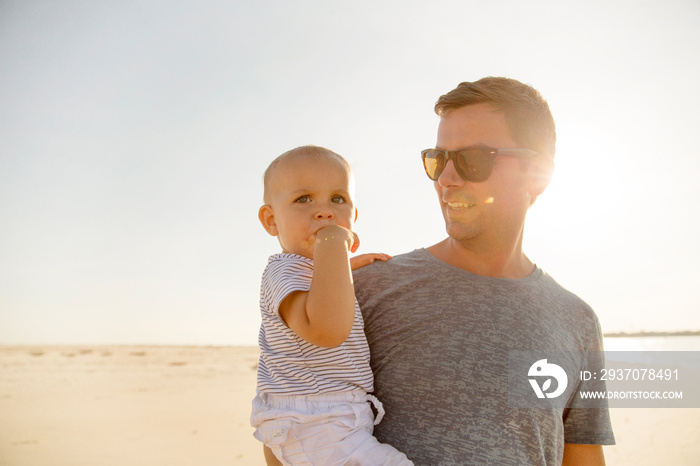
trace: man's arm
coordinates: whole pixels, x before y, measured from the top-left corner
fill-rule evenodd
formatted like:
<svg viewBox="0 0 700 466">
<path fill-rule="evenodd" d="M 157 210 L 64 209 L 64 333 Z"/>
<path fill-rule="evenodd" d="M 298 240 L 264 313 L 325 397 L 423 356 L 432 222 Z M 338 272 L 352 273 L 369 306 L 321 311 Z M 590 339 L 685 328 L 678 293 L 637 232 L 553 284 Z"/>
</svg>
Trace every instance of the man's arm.
<svg viewBox="0 0 700 466">
<path fill-rule="evenodd" d="M 602 445 L 595 445 L 573 444 L 566 443 L 564 446 L 564 450 L 562 466 L 605 466 L 605 461 Z"/>
</svg>

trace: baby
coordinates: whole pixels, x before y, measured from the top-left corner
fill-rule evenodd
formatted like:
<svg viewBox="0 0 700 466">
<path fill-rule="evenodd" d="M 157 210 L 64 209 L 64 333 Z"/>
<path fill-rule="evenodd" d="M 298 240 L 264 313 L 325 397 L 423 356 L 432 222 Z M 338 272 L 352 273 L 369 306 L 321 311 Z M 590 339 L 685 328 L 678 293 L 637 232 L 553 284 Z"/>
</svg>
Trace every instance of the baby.
<svg viewBox="0 0 700 466">
<path fill-rule="evenodd" d="M 373 426 L 379 423 L 384 413 L 380 402 L 369 393 L 373 391 L 373 377 L 369 364 L 370 355 L 363 328 L 363 319 L 355 300 L 351 270 L 391 257 L 383 254 L 366 254 L 349 259 L 349 253 L 357 250 L 360 238 L 351 230 L 358 214 L 353 201 L 351 169 L 343 157 L 323 147 L 305 146 L 288 151 L 273 161 L 266 171 L 264 179 L 264 204 L 259 211 L 259 219 L 268 234 L 278 237 L 282 252 L 271 256 L 262 278 L 260 306 L 262 319 L 259 341 L 261 351 L 256 395 L 250 424 L 257 429 L 254 435 L 268 447 L 282 464 L 357 465 L 412 465 L 405 455 L 389 445 L 380 443 L 372 436 Z M 376 421 L 369 402 L 374 405 L 378 413 Z"/>
</svg>

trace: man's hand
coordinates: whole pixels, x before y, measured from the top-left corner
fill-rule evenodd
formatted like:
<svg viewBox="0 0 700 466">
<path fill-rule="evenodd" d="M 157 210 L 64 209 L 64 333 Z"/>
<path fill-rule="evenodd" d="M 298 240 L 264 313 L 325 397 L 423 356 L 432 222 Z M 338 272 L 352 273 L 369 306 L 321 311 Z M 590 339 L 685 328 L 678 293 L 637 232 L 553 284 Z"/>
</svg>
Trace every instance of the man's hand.
<svg viewBox="0 0 700 466">
<path fill-rule="evenodd" d="M 386 261 L 393 258 L 390 255 L 381 253 L 370 253 L 368 254 L 364 254 L 350 258 L 351 270 L 356 270 L 365 266 L 373 263 L 378 260 L 382 261 Z"/>
</svg>

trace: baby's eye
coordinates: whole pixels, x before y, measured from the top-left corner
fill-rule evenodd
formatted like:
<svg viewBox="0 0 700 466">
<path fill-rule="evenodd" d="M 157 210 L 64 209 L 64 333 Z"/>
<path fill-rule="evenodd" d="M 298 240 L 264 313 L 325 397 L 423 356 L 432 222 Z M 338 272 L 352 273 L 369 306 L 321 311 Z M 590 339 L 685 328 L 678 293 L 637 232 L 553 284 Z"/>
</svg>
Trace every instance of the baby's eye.
<svg viewBox="0 0 700 466">
<path fill-rule="evenodd" d="M 310 197 L 306 195 L 298 197 L 295 202 L 298 203 L 307 203 L 311 201 Z"/>
<path fill-rule="evenodd" d="M 331 202 L 340 204 L 345 203 L 345 198 L 341 196 L 334 196 L 331 198 Z"/>
</svg>

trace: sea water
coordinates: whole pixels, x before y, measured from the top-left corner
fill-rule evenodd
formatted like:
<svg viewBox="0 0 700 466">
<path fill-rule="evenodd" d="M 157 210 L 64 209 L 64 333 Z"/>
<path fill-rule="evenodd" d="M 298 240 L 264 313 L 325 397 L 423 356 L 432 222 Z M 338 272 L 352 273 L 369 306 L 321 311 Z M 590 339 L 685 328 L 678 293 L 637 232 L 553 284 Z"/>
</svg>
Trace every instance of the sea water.
<svg viewBox="0 0 700 466">
<path fill-rule="evenodd" d="M 651 336 L 647 337 L 604 337 L 604 345 L 606 351 L 700 351 L 700 336 Z"/>
</svg>

